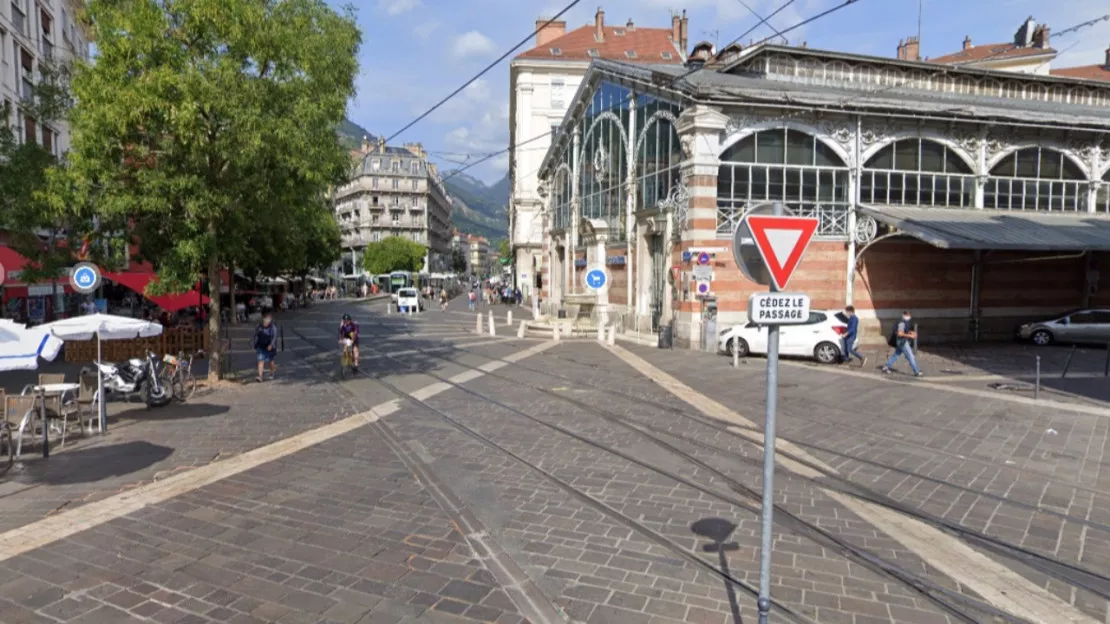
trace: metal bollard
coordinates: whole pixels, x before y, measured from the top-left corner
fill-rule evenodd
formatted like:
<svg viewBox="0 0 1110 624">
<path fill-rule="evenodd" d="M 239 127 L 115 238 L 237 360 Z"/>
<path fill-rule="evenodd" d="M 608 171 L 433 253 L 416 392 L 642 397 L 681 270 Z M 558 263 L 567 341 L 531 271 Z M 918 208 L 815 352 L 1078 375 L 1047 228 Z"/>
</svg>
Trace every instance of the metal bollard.
<svg viewBox="0 0 1110 624">
<path fill-rule="evenodd" d="M 913 327 L 914 336 L 913 343 L 913 347 L 914 355 L 916 356 L 918 349 L 918 324 L 915 323 Z"/>
<path fill-rule="evenodd" d="M 521 321 L 519 326 L 518 333 L 517 337 L 522 339 L 525 338 L 526 330 L 526 325 L 527 325 L 526 321 Z"/>
<path fill-rule="evenodd" d="M 1068 358 L 1066 362 L 1065 366 L 1061 375 L 1061 379 L 1065 378 L 1073 359 L 1076 352 L 1076 345 L 1073 345 Z"/>
<path fill-rule="evenodd" d="M 732 350 L 732 357 L 733 363 L 732 361 L 733 368 L 738 368 L 740 359 L 739 356 L 739 351 L 735 343 L 735 337 L 734 342 Z"/>
<path fill-rule="evenodd" d="M 283 326 L 279 326 L 280 347 L 282 352 L 285 352 L 284 335 Z"/>
<path fill-rule="evenodd" d="M 1104 368 L 1104 377 L 1110 377 L 1110 343 L 1107 343 L 1107 350 L 1106 348 L 1107 353 Z"/>
<path fill-rule="evenodd" d="M 491 310 L 488 321 L 489 336 L 496 336 L 495 321 Z"/>
<path fill-rule="evenodd" d="M 506 324 L 511 326 L 513 323 L 513 317 L 512 310 L 510 309 L 508 310 L 507 311 L 507 322 Z"/>
<path fill-rule="evenodd" d="M 1033 397 L 1035 400 L 1039 398 L 1040 383 L 1041 369 L 1041 356 L 1036 356 L 1035 380 L 1034 393 Z"/>
<path fill-rule="evenodd" d="M 481 335 L 482 332 L 482 314 L 478 313 L 476 316 L 476 332 Z"/>
</svg>

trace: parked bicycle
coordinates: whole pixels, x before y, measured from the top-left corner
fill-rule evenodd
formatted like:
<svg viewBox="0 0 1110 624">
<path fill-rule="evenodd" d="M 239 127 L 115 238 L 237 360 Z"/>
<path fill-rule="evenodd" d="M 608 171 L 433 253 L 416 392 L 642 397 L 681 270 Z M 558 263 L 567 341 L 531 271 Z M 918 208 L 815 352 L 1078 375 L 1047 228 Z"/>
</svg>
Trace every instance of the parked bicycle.
<svg viewBox="0 0 1110 624">
<path fill-rule="evenodd" d="M 181 402 L 187 401 L 196 392 L 197 382 L 191 370 L 194 359 L 204 355 L 204 351 L 198 351 L 186 358 L 182 351 L 177 357 L 169 354 L 164 356 L 163 360 L 165 364 L 162 375 L 165 385 L 170 388 L 174 398 Z"/>
</svg>

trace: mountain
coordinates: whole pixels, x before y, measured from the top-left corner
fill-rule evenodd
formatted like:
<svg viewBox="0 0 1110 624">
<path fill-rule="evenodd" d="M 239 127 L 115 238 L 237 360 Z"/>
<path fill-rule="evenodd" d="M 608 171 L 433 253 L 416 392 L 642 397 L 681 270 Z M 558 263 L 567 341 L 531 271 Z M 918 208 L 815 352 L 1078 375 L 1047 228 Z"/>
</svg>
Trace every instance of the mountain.
<svg viewBox="0 0 1110 624">
<path fill-rule="evenodd" d="M 493 242 L 507 237 L 508 221 L 509 179 L 507 174 L 495 183 L 488 186 L 483 182 L 465 174 L 456 174 L 447 171 L 444 183 L 455 204 L 453 215 L 453 223 L 460 231 L 484 236 Z"/>
<path fill-rule="evenodd" d="M 339 135 L 340 141 L 344 146 L 350 149 L 359 149 L 362 143 L 363 137 L 369 137 L 372 141 L 376 139 L 370 132 L 358 125 L 348 119 L 344 119 L 337 131 Z"/>
</svg>

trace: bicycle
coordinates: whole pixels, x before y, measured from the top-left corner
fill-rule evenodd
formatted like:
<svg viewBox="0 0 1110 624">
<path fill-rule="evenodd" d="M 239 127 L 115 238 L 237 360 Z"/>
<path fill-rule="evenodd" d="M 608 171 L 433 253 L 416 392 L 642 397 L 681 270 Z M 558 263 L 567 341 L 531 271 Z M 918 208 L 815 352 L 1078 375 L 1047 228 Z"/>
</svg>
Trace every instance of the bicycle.
<svg viewBox="0 0 1110 624">
<path fill-rule="evenodd" d="M 341 341 L 342 347 L 340 362 L 340 377 L 345 379 L 349 371 L 353 372 L 354 366 L 353 344 L 353 340 L 349 339 L 345 339 Z"/>
<path fill-rule="evenodd" d="M 194 358 L 203 356 L 204 351 L 197 351 L 186 359 L 182 351 L 176 357 L 168 354 L 164 356 L 163 360 L 166 365 L 163 369 L 162 376 L 166 385 L 170 388 L 174 398 L 181 402 L 187 401 L 196 392 L 197 382 L 191 371 Z"/>
</svg>

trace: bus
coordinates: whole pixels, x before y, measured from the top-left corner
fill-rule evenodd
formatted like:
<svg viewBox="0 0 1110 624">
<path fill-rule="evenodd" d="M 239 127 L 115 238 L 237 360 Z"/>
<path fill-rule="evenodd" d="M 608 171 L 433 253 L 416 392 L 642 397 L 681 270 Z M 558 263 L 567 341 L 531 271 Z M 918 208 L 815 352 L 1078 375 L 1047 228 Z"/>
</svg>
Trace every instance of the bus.
<svg viewBox="0 0 1110 624">
<path fill-rule="evenodd" d="M 415 287 L 413 276 L 409 271 L 394 271 L 389 274 L 389 292 L 395 295 L 400 288 Z"/>
</svg>

